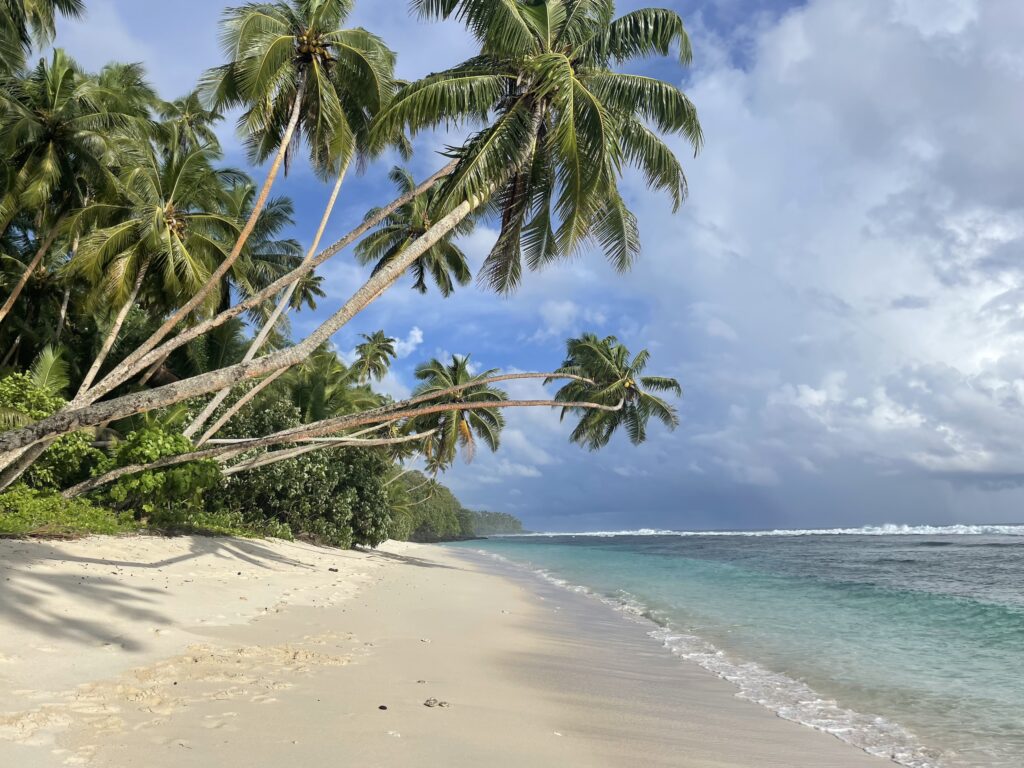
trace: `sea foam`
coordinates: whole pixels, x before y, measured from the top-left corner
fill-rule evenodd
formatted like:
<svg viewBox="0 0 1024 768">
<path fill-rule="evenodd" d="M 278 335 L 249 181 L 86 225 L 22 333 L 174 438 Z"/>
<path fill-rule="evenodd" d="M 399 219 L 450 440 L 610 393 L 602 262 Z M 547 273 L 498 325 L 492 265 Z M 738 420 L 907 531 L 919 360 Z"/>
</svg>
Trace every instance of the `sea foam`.
<svg viewBox="0 0 1024 768">
<path fill-rule="evenodd" d="M 735 659 L 701 637 L 672 628 L 660 614 L 626 591 L 621 590 L 613 597 L 565 580 L 542 568 L 528 568 L 535 574 L 552 585 L 599 601 L 610 606 L 632 620 L 652 625 L 647 634 L 677 657 L 697 665 L 735 686 L 738 697 L 761 705 L 783 718 L 832 735 L 872 755 L 886 758 L 909 768 L 944 768 L 941 753 L 925 746 L 902 726 L 886 718 L 854 711 L 818 694 L 806 684 L 752 662 Z M 477 553 L 516 568 L 524 568 L 522 564 L 496 553 L 477 549 Z M 722 533 L 718 535 L 810 535 L 787 533 L 749 532 L 745 533 Z M 624 535 L 667 535 L 663 532 L 617 534 L 600 532 L 584 535 L 601 536 Z M 676 535 L 709 535 L 670 532 Z M 1024 526 L 1019 527 L 1023 536 Z"/>
</svg>

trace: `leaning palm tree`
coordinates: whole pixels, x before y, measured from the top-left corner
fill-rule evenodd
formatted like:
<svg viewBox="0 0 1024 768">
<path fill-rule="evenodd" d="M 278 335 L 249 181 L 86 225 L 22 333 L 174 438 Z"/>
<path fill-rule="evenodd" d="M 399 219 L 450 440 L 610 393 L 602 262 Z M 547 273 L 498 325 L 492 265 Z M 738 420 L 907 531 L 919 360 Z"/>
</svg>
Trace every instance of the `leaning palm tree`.
<svg viewBox="0 0 1024 768">
<path fill-rule="evenodd" d="M 514 285 L 521 271 L 520 255 L 531 266 L 540 266 L 561 253 L 570 253 L 589 240 L 597 240 L 620 266 L 627 266 L 637 251 L 636 224 L 615 187 L 619 167 L 629 164 L 641 167 L 651 187 L 667 190 L 677 204 L 686 193 L 682 167 L 657 132 L 678 133 L 700 147 L 701 130 L 692 104 L 677 88 L 660 80 L 617 74 L 611 66 L 638 56 L 678 50 L 681 61 L 689 60 L 689 43 L 679 17 L 671 11 L 647 10 L 612 19 L 610 1 L 578 0 L 563 3 L 508 0 L 498 2 L 472 3 L 485 20 L 488 7 L 507 16 L 475 29 L 482 42 L 481 56 L 461 66 L 411 85 L 386 108 L 377 123 L 378 136 L 394 136 L 397 126 L 420 127 L 493 115 L 492 122 L 457 152 L 457 167 L 444 183 L 432 229 L 369 279 L 345 304 L 300 343 L 253 360 L 141 394 L 132 394 L 62 412 L 30 426 L 0 434 L 0 465 L 5 455 L 80 426 L 164 406 L 288 368 L 301 362 L 385 291 L 433 244 L 492 197 L 502 213 L 502 236 L 488 260 L 487 277 L 500 288 Z M 449 15 L 470 4 L 451 1 L 421 6 L 422 11 Z M 539 14 L 558 5 L 568 12 L 548 14 L 547 35 Z M 142 356 L 125 369 L 144 365 Z M 116 376 L 105 387 L 124 378 Z"/>
<path fill-rule="evenodd" d="M 14 71 L 23 65 L 25 56 L 36 43 L 43 47 L 53 40 L 56 30 L 56 19 L 58 15 L 75 18 L 82 15 L 85 6 L 83 0 L 0 0 L 0 73 Z"/>
<path fill-rule="evenodd" d="M 374 263 L 374 274 L 399 257 L 404 250 L 430 230 L 433 225 L 431 210 L 432 192 L 426 192 L 413 198 L 385 218 L 355 249 L 356 259 L 363 265 Z M 421 255 L 410 268 L 415 278 L 413 288 L 421 293 L 427 293 L 427 275 L 431 277 L 443 296 L 450 296 L 456 285 L 466 286 L 471 280 L 472 275 L 465 253 L 454 243 L 455 239 L 472 233 L 476 223 L 471 219 L 465 219 Z M 388 175 L 398 194 L 404 196 L 415 190 L 417 185 L 409 171 L 401 167 L 394 167 Z M 375 218 L 379 209 L 371 209 L 366 218 Z"/>
<path fill-rule="evenodd" d="M 414 0 L 423 17 L 456 17 L 465 22 L 481 44 L 480 55 L 456 67 L 429 76 L 403 90 L 379 121 L 378 130 L 390 131 L 397 122 L 413 131 L 443 123 L 485 120 L 487 125 L 459 150 L 460 165 L 439 190 L 438 208 L 447 213 L 466 201 L 489 201 L 500 219 L 500 235 L 481 272 L 481 278 L 498 291 L 511 292 L 521 280 L 524 259 L 531 270 L 576 253 L 588 242 L 600 246 L 617 270 L 627 270 L 641 250 L 637 222 L 617 190 L 617 178 L 623 165 L 639 166 L 651 186 L 668 192 L 677 208 L 686 194 L 685 174 L 673 153 L 655 131 L 683 136 L 697 151 L 703 139 L 695 107 L 677 87 L 659 79 L 620 73 L 612 68 L 635 58 L 677 51 L 682 64 L 691 61 L 690 43 L 680 17 L 671 10 L 642 9 L 615 20 L 613 0 Z"/>
<path fill-rule="evenodd" d="M 254 165 L 274 157 L 249 218 L 230 252 L 196 296 L 168 318 L 137 352 L 147 353 L 211 294 L 241 255 L 283 166 L 287 172 L 295 143 L 304 138 L 315 170 L 325 176 L 339 175 L 356 152 L 357 125 L 352 125 L 353 114 L 366 119 L 362 103 L 346 109 L 337 89 L 355 73 L 360 84 L 391 82 L 394 56 L 378 38 L 364 30 L 339 28 L 353 7 L 353 0 L 281 0 L 271 3 L 254 3 L 226 10 L 222 27 L 222 45 L 229 62 L 205 75 L 201 88 L 215 109 L 241 107 L 244 111 L 239 123 Z"/>
<path fill-rule="evenodd" d="M 391 360 L 397 356 L 395 346 L 397 339 L 389 337 L 381 330 L 370 335 L 361 334 L 363 342 L 355 347 L 357 358 L 352 368 L 357 372 L 357 378 L 360 383 L 367 383 L 371 378 L 380 381 L 386 376 L 390 368 Z"/>
<path fill-rule="evenodd" d="M 68 213 L 86 204 L 91 190 L 106 188 L 110 185 L 112 168 L 118 159 L 118 130 L 129 126 L 137 116 L 119 110 L 124 106 L 105 103 L 106 92 L 95 79 L 88 76 L 60 49 L 54 51 L 49 61 L 43 59 L 27 76 L 15 80 L 8 91 L 7 108 L 0 116 L 0 155 L 7 157 L 14 171 L 6 186 L 0 206 L 7 218 L 0 222 L 0 232 L 4 231 L 17 211 L 32 211 L 32 224 L 40 244 L 0 308 L 0 323 L 8 315 L 32 274 L 38 269 L 61 233 Z"/>
<path fill-rule="evenodd" d="M 377 154 L 385 145 L 396 142 L 394 137 L 377 136 L 372 144 L 369 140 L 369 123 L 393 94 L 395 56 L 378 37 L 362 29 L 347 30 L 339 28 L 352 9 L 354 0 L 294 0 L 252 5 L 227 11 L 222 38 L 231 61 L 207 75 L 204 86 L 219 106 L 243 105 L 248 108 L 241 121 L 254 162 L 266 159 L 275 146 L 287 172 L 292 134 L 305 137 L 313 170 L 323 177 L 336 176 L 335 184 L 304 264 L 314 259 L 352 158 L 357 155 L 364 160 Z M 278 321 L 292 305 L 296 282 L 286 288 L 251 345 L 246 361 L 255 358 Z M 189 437 L 199 431 L 231 391 L 224 387 L 185 430 Z M 138 352 L 145 355 L 172 326 L 167 324 Z M 291 104 L 290 116 L 284 105 Z M 263 191 L 255 206 L 260 207 Z"/>
<path fill-rule="evenodd" d="M 471 410 L 459 410 L 436 413 L 410 420 L 406 427 L 420 433 L 434 432 L 424 443 L 423 452 L 429 470 L 436 474 L 452 464 L 461 446 L 467 461 L 471 461 L 475 453 L 478 437 L 491 451 L 497 451 L 500 444 L 500 434 L 506 421 L 498 409 L 488 404 L 498 405 L 508 399 L 505 392 L 487 383 L 486 379 L 494 376 L 498 371 L 491 370 L 475 375 L 471 372 L 469 357 L 454 356 L 447 365 L 436 358 L 416 368 L 415 376 L 423 383 L 414 391 L 414 398 L 427 398 L 459 387 L 457 392 L 445 395 L 436 403 L 480 406 Z"/>
<path fill-rule="evenodd" d="M 95 287 L 94 299 L 100 306 L 117 307 L 99 351 L 80 386 L 79 396 L 88 392 L 114 344 L 128 314 L 143 291 L 147 274 L 152 270 L 157 278 L 146 291 L 151 306 L 175 308 L 185 303 L 200 290 L 218 263 L 222 261 L 239 228 L 236 219 L 222 213 L 226 182 L 237 181 L 237 171 L 219 171 L 211 165 L 216 156 L 207 148 L 184 154 L 160 155 L 148 141 L 124 149 L 125 168 L 117 182 L 119 200 L 91 205 L 80 213 L 80 220 L 98 225 L 82 239 L 78 254 L 67 267 L 70 278 L 83 278 Z"/>
<path fill-rule="evenodd" d="M 456 357 L 449 366 L 433 360 L 417 372 L 423 383 L 411 399 L 373 406 L 289 428 L 276 433 L 227 443 L 141 465 L 122 467 L 68 489 L 64 495 L 70 498 L 111 482 L 124 475 L 163 468 L 200 459 L 224 460 L 275 446 L 313 441 L 312 445 L 276 451 L 232 467 L 230 471 L 242 471 L 323 448 L 354 441 L 390 448 L 420 444 L 416 450 L 426 455 L 428 468 L 436 473 L 451 465 L 460 444 L 472 453 L 478 436 L 495 445 L 501 426 L 499 411 L 509 408 L 559 408 L 565 415 L 578 415 L 581 420 L 571 439 L 594 450 L 606 444 L 619 425 L 625 424 L 634 443 L 646 440 L 646 425 L 653 414 L 671 429 L 679 422 L 673 408 L 646 390 L 681 392 L 675 379 L 641 375 L 649 358 L 646 350 L 634 356 L 614 338 L 599 339 L 591 334 L 569 341 L 570 354 L 562 370 L 546 373 L 498 373 L 492 370 L 474 377 L 466 360 Z M 496 385 L 506 381 L 538 380 L 571 382 L 552 400 L 509 400 Z M 316 355 L 299 369 L 320 367 L 321 363 Z M 608 419 L 592 420 L 591 413 L 608 414 Z M 326 360 L 328 366 L 338 366 L 337 360 Z M 375 435 L 364 442 L 361 435 Z"/>
<path fill-rule="evenodd" d="M 571 414 L 581 417 L 571 436 L 571 441 L 593 450 L 605 447 L 619 427 L 624 427 L 632 443 L 639 444 L 646 440 L 647 425 L 651 417 L 658 418 L 668 429 L 675 429 L 679 423 L 677 410 L 652 392 L 666 392 L 681 396 L 683 391 L 675 378 L 642 375 L 649 361 L 649 354 L 645 349 L 634 356 L 613 336 L 601 338 L 589 333 L 567 341 L 567 356 L 557 373 L 580 376 L 561 387 L 555 399 L 566 404 L 584 400 L 609 405 L 622 404 L 617 410 L 582 409 L 571 405 L 565 405 L 561 417 Z"/>
</svg>

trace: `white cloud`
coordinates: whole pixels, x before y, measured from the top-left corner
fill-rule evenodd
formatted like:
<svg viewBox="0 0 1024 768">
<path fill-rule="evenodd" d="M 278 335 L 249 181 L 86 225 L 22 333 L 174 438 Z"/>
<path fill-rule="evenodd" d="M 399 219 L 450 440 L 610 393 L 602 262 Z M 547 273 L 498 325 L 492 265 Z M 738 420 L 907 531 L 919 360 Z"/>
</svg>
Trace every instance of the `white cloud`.
<svg viewBox="0 0 1024 768">
<path fill-rule="evenodd" d="M 409 331 L 405 339 L 401 339 L 396 342 L 395 347 L 396 354 L 399 359 L 403 359 L 412 355 L 424 341 L 424 333 L 419 327 L 415 326 Z"/>
<path fill-rule="evenodd" d="M 538 310 L 542 323 L 530 340 L 536 342 L 546 342 L 556 338 L 560 340 L 583 331 L 596 331 L 608 321 L 605 313 L 598 309 L 581 306 L 572 300 L 560 299 L 551 299 L 541 303 Z"/>
</svg>

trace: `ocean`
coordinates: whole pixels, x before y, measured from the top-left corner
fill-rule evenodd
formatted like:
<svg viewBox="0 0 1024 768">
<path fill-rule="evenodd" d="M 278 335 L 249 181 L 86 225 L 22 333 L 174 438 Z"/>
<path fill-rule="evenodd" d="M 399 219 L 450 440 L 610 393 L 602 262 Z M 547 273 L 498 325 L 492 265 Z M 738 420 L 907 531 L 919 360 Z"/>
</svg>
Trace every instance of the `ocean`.
<svg viewBox="0 0 1024 768">
<path fill-rule="evenodd" d="M 503 537 L 457 544 L 531 569 L 544 579 L 615 605 L 631 620 L 650 622 L 649 635 L 683 660 L 696 663 L 736 685 L 738 696 L 760 703 L 784 717 L 833 734 L 873 754 L 884 755 L 912 768 L 1021 768 L 1024 764 L 1024 526 L 886 527 L 824 531 L 694 532 L 649 531 Z"/>
</svg>

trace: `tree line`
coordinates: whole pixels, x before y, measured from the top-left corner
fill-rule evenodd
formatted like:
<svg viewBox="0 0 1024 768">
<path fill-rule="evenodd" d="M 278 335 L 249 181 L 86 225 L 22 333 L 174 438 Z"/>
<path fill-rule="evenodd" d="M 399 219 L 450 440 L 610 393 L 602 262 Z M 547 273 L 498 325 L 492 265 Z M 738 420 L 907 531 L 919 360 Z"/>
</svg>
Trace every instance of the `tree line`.
<svg viewBox="0 0 1024 768">
<path fill-rule="evenodd" d="M 498 451 L 506 408 L 555 408 L 576 422 L 570 440 L 589 449 L 600 449 L 622 428 L 633 443 L 644 442 L 651 417 L 674 429 L 678 413 L 661 395 L 682 393 L 675 379 L 646 374 L 649 354 L 588 333 L 567 341 L 564 363 L 553 370 L 521 373 L 475 372 L 467 357 L 422 362 L 413 396 L 396 402 L 373 389 L 395 358 L 395 341 L 382 330 L 364 333 L 353 360 L 341 360 L 330 339 L 407 274 L 414 290 L 448 296 L 475 277 L 458 241 L 483 219 L 500 232 L 476 279 L 497 293 L 513 293 L 529 273 L 584 251 L 598 250 L 624 272 L 641 253 L 637 219 L 618 190 L 619 177 L 631 166 L 678 208 L 687 194 L 685 172 L 665 138 L 675 134 L 699 151 L 703 138 L 695 108 L 678 86 L 622 71 L 628 62 L 656 55 L 690 63 L 690 44 L 680 17 L 671 10 L 643 9 L 615 17 L 614 0 L 414 0 L 419 16 L 463 23 L 480 46 L 477 55 L 454 67 L 406 83 L 394 77 L 396 55 L 378 33 L 346 26 L 353 0 L 284 0 L 226 8 L 219 29 L 225 60 L 209 69 L 192 92 L 167 102 L 150 86 L 142 66 L 115 62 L 89 73 L 60 48 L 32 62 L 32 47 L 52 42 L 57 17 L 84 13 L 80 0 L 0 0 L 0 431 L 0 488 L 37 504 L 50 492 L 172 527 L 212 524 L 307 535 L 342 546 L 413 534 L 405 507 L 428 507 L 435 496 L 409 495 L 406 465 L 418 461 L 432 479 L 479 446 Z M 421 130 L 468 127 L 475 131 L 439 159 L 436 172 L 419 182 L 402 166 L 389 171 L 396 198 L 368 210 L 359 226 L 331 245 L 321 243 L 350 173 L 377 168 L 383 157 L 409 158 Z M 347 252 L 369 268 L 365 283 L 303 338 L 292 334 L 291 315 L 315 309 L 327 293 L 318 266 Z M 307 246 L 292 238 L 294 204 L 272 189 L 296 162 L 306 163 L 324 184 L 326 208 Z M 225 164 L 217 134 L 228 110 L 240 112 L 237 128 L 260 179 Z M 499 385 L 524 378 L 560 386 L 547 400 L 512 400 Z"/>
</svg>

